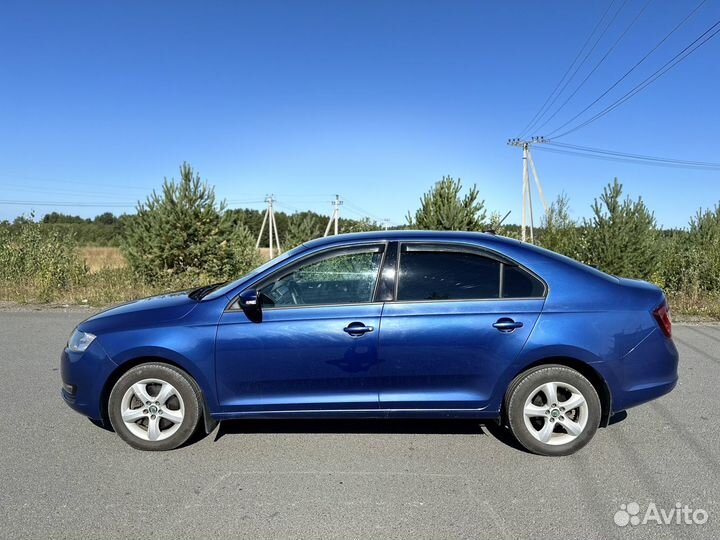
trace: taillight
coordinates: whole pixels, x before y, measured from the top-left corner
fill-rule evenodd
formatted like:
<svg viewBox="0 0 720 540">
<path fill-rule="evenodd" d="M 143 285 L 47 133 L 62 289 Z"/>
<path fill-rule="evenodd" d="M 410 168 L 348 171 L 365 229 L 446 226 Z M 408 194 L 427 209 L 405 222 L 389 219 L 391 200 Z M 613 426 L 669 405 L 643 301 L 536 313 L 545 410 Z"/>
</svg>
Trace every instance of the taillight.
<svg viewBox="0 0 720 540">
<path fill-rule="evenodd" d="M 672 324 L 670 316 L 670 312 L 669 307 L 665 299 L 662 304 L 653 311 L 653 315 L 657 322 L 660 328 L 667 337 L 671 337 L 672 331 Z"/>
</svg>

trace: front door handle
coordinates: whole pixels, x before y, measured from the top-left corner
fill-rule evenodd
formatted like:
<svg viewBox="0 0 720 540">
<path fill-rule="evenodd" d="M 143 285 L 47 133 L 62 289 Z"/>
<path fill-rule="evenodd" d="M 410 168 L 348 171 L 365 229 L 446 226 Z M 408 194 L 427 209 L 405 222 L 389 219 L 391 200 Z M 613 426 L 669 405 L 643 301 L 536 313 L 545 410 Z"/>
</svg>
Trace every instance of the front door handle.
<svg viewBox="0 0 720 540">
<path fill-rule="evenodd" d="M 354 337 L 358 337 L 366 333 L 374 331 L 374 326 L 368 326 L 361 322 L 352 322 L 342 330 L 350 335 Z"/>
<path fill-rule="evenodd" d="M 514 331 L 514 330 L 523 326 L 523 323 L 518 321 L 517 322 L 512 319 L 507 317 L 504 317 L 497 320 L 492 326 L 498 330 L 502 332 L 508 333 Z"/>
</svg>

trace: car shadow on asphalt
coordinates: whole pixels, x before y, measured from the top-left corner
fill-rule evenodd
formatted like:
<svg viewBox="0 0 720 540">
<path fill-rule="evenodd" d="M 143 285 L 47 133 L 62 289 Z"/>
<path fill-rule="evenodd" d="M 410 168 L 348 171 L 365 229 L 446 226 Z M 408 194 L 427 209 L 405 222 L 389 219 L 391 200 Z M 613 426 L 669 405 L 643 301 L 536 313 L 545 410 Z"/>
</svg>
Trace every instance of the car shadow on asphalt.
<svg viewBox="0 0 720 540">
<path fill-rule="evenodd" d="M 245 419 L 241 420 L 223 420 L 215 432 L 214 442 L 226 436 L 245 434 L 276 433 L 290 434 L 319 434 L 323 433 L 336 434 L 431 434 L 454 435 L 475 435 L 493 438 L 517 450 L 527 452 L 514 438 L 508 429 L 493 422 L 481 423 L 471 419 L 291 419 Z"/>
</svg>

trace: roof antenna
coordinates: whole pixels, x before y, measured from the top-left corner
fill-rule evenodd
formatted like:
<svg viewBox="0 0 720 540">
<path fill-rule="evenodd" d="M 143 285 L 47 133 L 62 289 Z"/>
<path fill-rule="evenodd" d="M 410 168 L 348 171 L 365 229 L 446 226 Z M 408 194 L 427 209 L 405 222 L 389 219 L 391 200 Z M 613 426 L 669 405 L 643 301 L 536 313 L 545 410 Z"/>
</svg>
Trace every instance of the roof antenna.
<svg viewBox="0 0 720 540">
<path fill-rule="evenodd" d="M 496 226 L 499 228 L 505 220 L 509 215 L 510 215 L 511 211 L 510 209 L 504 216 L 497 224 Z M 481 232 L 485 233 L 495 235 L 497 230 L 493 229 L 486 229 Z"/>
</svg>

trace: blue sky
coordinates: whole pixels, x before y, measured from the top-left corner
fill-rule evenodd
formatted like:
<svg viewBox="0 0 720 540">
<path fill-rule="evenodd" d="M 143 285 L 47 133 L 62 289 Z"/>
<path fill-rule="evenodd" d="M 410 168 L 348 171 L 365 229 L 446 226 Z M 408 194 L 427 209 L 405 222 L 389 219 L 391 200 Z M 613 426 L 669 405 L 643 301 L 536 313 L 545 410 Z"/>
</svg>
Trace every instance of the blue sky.
<svg viewBox="0 0 720 540">
<path fill-rule="evenodd" d="M 581 2 L 371 1 L 348 2 L 2 2 L 0 21 L 0 200 L 23 204 L 0 203 L 0 220 L 33 210 L 40 214 L 54 210 L 91 216 L 106 210 L 119 212 L 178 171 L 180 162 L 189 161 L 232 205 L 261 208 L 264 195 L 275 192 L 280 210 L 312 209 L 327 213 L 334 193 L 348 201 L 342 212 L 350 218 L 365 214 L 400 224 L 432 183 L 446 173 L 477 185 L 490 210 L 512 211 L 509 221 L 520 222 L 521 152 L 504 144 L 527 124 L 564 72 L 611 0 Z M 720 161 L 716 147 L 720 89 L 719 36 L 616 111 L 563 139 L 567 143 L 689 160 Z M 548 198 L 567 192 L 575 217 L 587 216 L 592 199 L 617 175 L 630 195 L 643 197 L 664 226 L 685 226 L 691 213 L 720 201 L 720 172 L 668 169 L 537 152 L 534 157 Z M 651 0 L 647 8 L 614 51 L 547 128 L 560 124 L 598 96 L 699 3 Z M 720 17 L 720 4 L 711 0 L 611 95 L 619 96 L 673 56 Z M 648 0 L 629 0 L 588 64 L 595 63 Z"/>
</svg>

